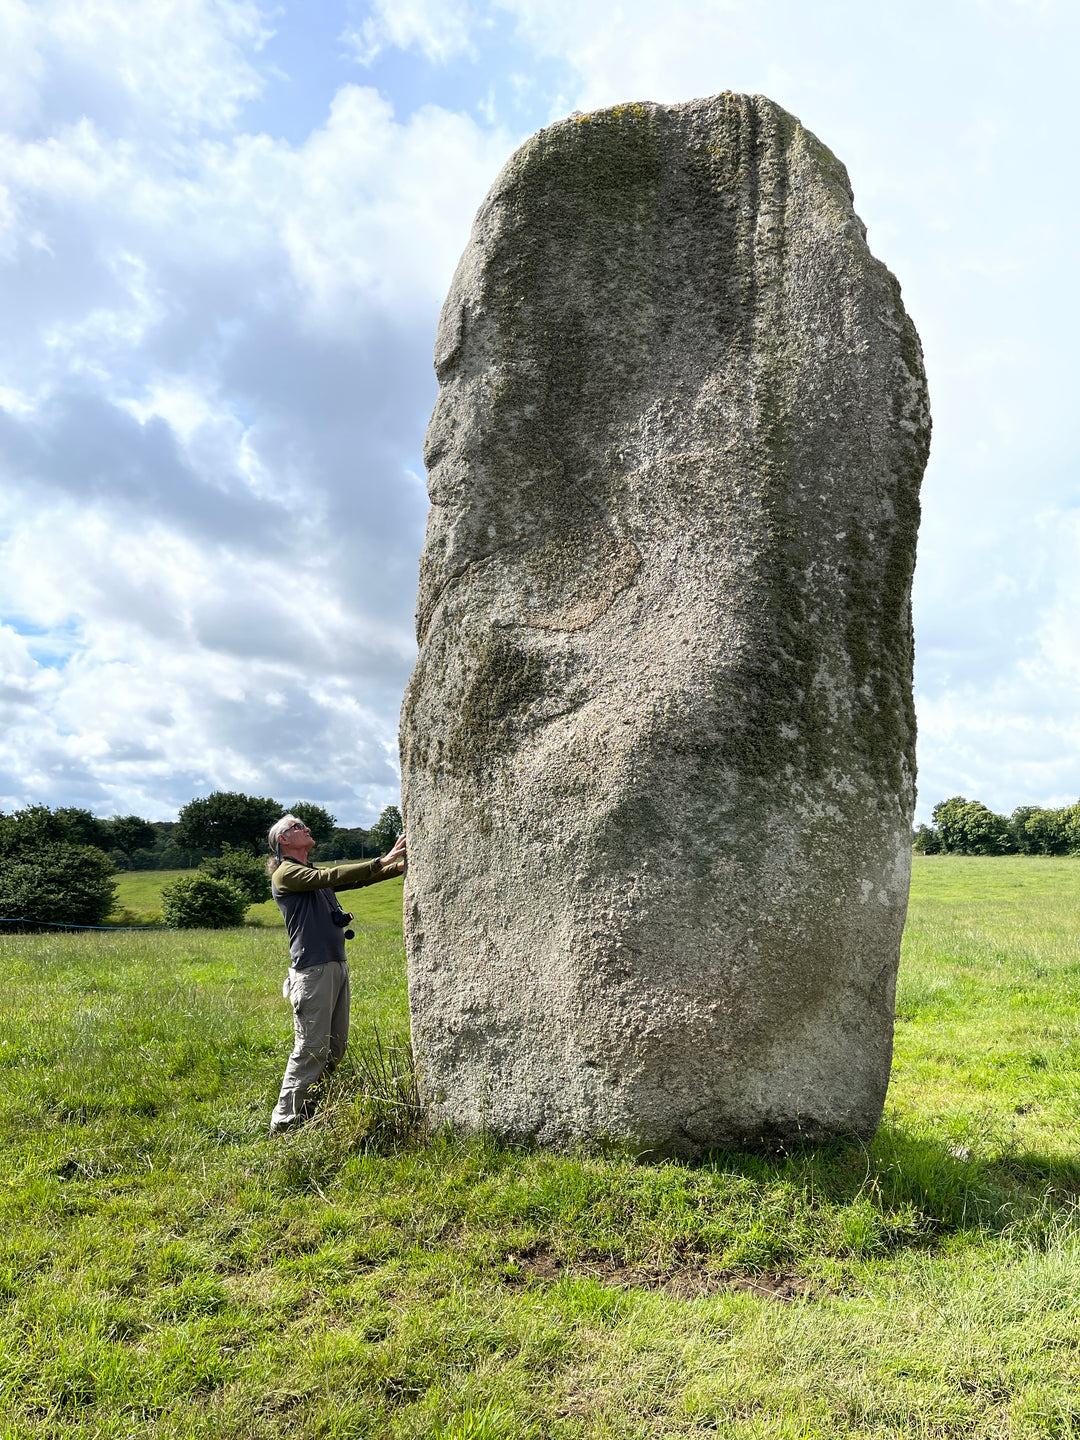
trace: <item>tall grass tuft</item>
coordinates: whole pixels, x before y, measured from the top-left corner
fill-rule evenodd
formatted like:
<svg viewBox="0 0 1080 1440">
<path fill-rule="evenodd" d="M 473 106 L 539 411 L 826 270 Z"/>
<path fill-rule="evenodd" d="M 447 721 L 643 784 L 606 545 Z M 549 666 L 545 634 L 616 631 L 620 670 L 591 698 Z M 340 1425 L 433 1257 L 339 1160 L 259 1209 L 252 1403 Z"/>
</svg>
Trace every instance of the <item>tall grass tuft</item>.
<svg viewBox="0 0 1080 1440">
<path fill-rule="evenodd" d="M 317 1110 L 313 1119 L 285 1140 L 271 1164 L 271 1182 L 282 1189 L 320 1191 L 357 1155 L 389 1155 L 424 1145 L 430 1137 L 420 1098 L 417 1070 L 408 1033 L 393 1031 L 384 1036 L 374 1023 L 369 1034 L 351 1042 L 342 1062 L 316 1093 Z"/>
<path fill-rule="evenodd" d="M 365 1123 L 365 1148 L 382 1152 L 427 1139 L 427 1129 L 420 1096 L 417 1070 L 409 1035 L 401 1032 L 390 1033 L 385 1039 L 374 1023 L 369 1035 L 350 1044 L 343 1064 L 335 1074 L 333 1083 L 359 1111 Z"/>
</svg>

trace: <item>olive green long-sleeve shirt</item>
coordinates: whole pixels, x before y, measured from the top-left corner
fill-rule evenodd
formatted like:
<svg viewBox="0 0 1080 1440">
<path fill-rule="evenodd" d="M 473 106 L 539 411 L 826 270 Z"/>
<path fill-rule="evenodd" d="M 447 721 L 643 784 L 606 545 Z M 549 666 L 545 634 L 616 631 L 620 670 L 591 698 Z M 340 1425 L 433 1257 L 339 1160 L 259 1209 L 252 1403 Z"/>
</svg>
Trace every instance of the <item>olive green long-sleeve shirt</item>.
<svg viewBox="0 0 1080 1440">
<path fill-rule="evenodd" d="M 272 894 L 283 917 L 289 938 L 290 962 L 293 968 L 304 969 L 331 961 L 345 961 L 345 945 L 343 927 L 335 924 L 332 917 L 341 910 L 333 892 L 367 886 L 400 873 L 398 865 L 384 869 L 375 861 L 363 861 L 323 867 L 311 866 L 285 858 L 272 874 Z"/>
</svg>

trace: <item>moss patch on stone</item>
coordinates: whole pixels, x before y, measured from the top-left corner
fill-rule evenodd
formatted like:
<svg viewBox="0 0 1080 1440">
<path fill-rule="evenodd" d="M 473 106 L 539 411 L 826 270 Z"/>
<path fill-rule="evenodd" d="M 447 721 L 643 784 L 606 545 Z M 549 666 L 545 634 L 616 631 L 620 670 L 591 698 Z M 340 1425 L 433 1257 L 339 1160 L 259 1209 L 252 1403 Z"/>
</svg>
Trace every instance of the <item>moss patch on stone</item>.
<svg viewBox="0 0 1080 1440">
<path fill-rule="evenodd" d="M 503 633 L 497 632 L 480 641 L 471 657 L 468 679 L 449 730 L 444 757 L 447 764 L 473 778 L 488 771 L 499 756 L 506 754 L 511 736 L 522 729 L 531 708 L 552 689 L 552 678 L 547 657 L 541 652 L 527 648 Z"/>
</svg>

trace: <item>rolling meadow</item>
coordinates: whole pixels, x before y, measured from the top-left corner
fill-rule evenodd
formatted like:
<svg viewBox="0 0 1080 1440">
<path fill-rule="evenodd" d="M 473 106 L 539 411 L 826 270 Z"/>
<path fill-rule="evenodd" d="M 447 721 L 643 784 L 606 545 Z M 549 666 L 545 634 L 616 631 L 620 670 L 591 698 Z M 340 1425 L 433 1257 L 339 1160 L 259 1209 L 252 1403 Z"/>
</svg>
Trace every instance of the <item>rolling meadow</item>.
<svg viewBox="0 0 1080 1440">
<path fill-rule="evenodd" d="M 555 1155 L 424 1133 L 413 1104 L 398 880 L 352 896 L 353 1047 L 315 1122 L 287 1140 L 269 1141 L 266 1125 L 291 1039 L 283 931 L 271 903 L 235 930 L 0 935 L 5 984 L 0 992 L 0 1438 L 116 1440 L 120 1437 L 324 1440 L 597 1440 L 601 1437 L 1080 1437 L 1080 862 L 1073 859 L 917 857 L 900 979 L 894 1072 L 884 1124 L 872 1145 L 831 1145 L 773 1157 L 721 1153 L 696 1166 L 593 1152 Z M 122 875 L 118 901 L 128 922 L 153 909 L 165 872 Z"/>
</svg>

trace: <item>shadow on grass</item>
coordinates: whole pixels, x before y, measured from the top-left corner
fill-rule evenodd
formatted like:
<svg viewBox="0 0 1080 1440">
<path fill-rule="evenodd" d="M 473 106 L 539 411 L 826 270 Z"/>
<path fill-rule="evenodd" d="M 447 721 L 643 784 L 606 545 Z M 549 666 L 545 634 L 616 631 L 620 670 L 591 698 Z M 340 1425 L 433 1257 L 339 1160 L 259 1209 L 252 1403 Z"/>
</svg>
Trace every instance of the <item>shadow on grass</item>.
<svg viewBox="0 0 1080 1440">
<path fill-rule="evenodd" d="M 1004 1150 L 990 1165 L 993 1171 L 1005 1184 L 1022 1186 L 1033 1191 L 1040 1187 L 1043 1193 L 1052 1193 L 1062 1199 L 1074 1203 L 1080 1202 L 1080 1157 L 1065 1157 L 1014 1148 Z"/>
<path fill-rule="evenodd" d="M 807 1195 L 841 1206 L 868 1200 L 878 1212 L 916 1211 L 926 1240 L 965 1230 L 1003 1231 L 1020 1227 L 1034 1239 L 1041 1227 L 1076 1209 L 1080 1191 L 1080 1158 L 1041 1155 L 1017 1150 L 1010 1141 L 1000 1141 L 991 1130 L 969 1130 L 962 1143 L 931 1130 L 884 1121 L 870 1145 L 855 1140 L 802 1145 L 783 1155 L 741 1152 L 712 1152 L 699 1163 L 701 1168 L 715 1174 L 735 1174 L 763 1185 L 792 1184 Z"/>
<path fill-rule="evenodd" d="M 970 1120 L 932 1128 L 886 1121 L 872 1142 L 808 1143 L 783 1153 L 713 1152 L 697 1162 L 674 1159 L 641 1162 L 625 1151 L 586 1146 L 560 1153 L 504 1143 L 490 1133 L 463 1137 L 426 1126 L 408 1036 L 381 1037 L 376 1031 L 351 1048 L 349 1057 L 326 1087 L 316 1118 L 269 1153 L 265 1178 L 274 1190 L 323 1194 L 330 1184 L 354 1184 L 342 1172 L 358 1157 L 379 1158 L 399 1167 L 401 1183 L 441 1194 L 433 1229 L 446 1235 L 463 1226 L 506 1238 L 535 1256 L 550 1253 L 561 1266 L 591 1256 L 619 1266 L 729 1264 L 751 1273 L 814 1263 L 816 1257 L 861 1258 L 935 1246 L 958 1232 L 1010 1233 L 1036 1249 L 1080 1215 L 1080 1161 L 1021 1152 Z M 448 1184 L 456 1191 L 453 1206 L 445 1199 Z"/>
<path fill-rule="evenodd" d="M 937 1137 L 883 1124 L 871 1145 L 855 1140 L 804 1144 L 781 1154 L 749 1152 L 712 1152 L 699 1163 L 702 1169 L 719 1174 L 737 1174 L 760 1185 L 792 1185 L 813 1197 L 842 1205 L 866 1198 L 885 1211 L 911 1205 L 935 1228 L 953 1230 L 968 1224 L 984 1224 L 1001 1211 L 1008 1198 L 973 1151 L 966 1156 Z"/>
</svg>

